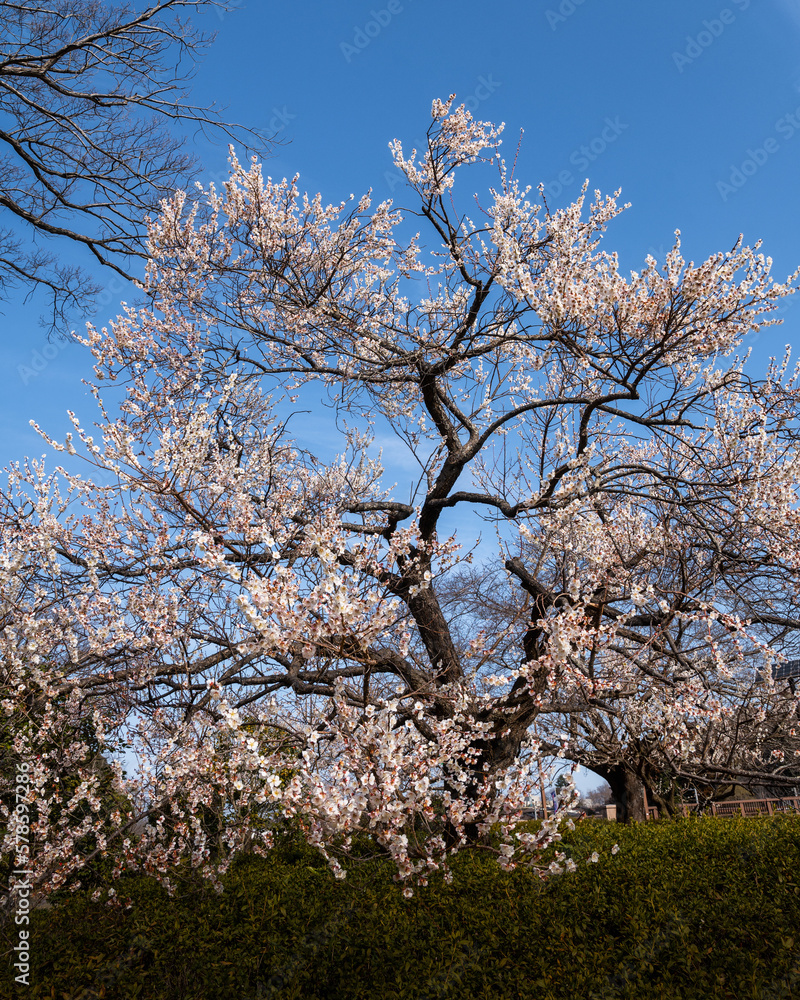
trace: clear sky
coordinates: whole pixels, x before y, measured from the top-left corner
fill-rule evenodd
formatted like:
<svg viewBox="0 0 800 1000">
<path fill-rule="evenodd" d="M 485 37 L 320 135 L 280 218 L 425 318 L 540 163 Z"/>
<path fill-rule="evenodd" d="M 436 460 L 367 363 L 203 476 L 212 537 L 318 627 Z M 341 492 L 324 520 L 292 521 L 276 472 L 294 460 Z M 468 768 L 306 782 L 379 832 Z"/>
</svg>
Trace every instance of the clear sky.
<svg viewBox="0 0 800 1000">
<path fill-rule="evenodd" d="M 281 143 L 264 169 L 273 176 L 300 174 L 300 186 L 334 201 L 372 187 L 377 198 L 392 197 L 402 206 L 403 193 L 386 145 L 395 136 L 412 145 L 427 128 L 431 100 L 454 92 L 482 118 L 506 122 L 506 151 L 512 157 L 520 129 L 524 131 L 517 175 L 528 184 L 546 183 L 552 205 L 574 199 L 584 179 L 607 193 L 619 189 L 633 207 L 608 230 L 607 247 L 619 250 L 623 265 L 638 269 L 647 251 L 661 257 L 680 227 L 686 255 L 695 259 L 732 245 L 741 232 L 750 243 L 761 237 L 781 279 L 800 262 L 800 0 L 581 0 L 494 0 L 493 4 L 434 0 L 349 0 L 345 2 L 240 0 L 231 13 L 208 12 L 198 24 L 219 34 L 196 75 L 194 98 L 226 106 L 229 118 L 276 133 Z M 80 347 L 48 344 L 37 324 L 38 304 L 16 301 L 0 317 L 0 358 L 6 378 L 1 406 L 1 463 L 41 449 L 27 423 L 32 417 L 58 432 L 68 406 L 89 414 L 81 381 L 91 366 Z M 795 339 L 800 310 L 789 306 L 784 325 L 753 346 L 762 359 Z M 100 322 L 114 315 L 120 299 L 134 294 L 110 275 L 97 317 Z M 226 151 L 202 141 L 198 148 L 205 165 L 204 179 L 225 169 Z"/>
<path fill-rule="evenodd" d="M 428 127 L 431 99 L 455 93 L 479 118 L 506 122 L 506 154 L 511 160 L 520 130 L 524 131 L 516 175 L 527 184 L 546 183 L 551 206 L 575 199 L 584 180 L 607 193 L 620 188 L 632 207 L 610 227 L 606 242 L 628 268 L 639 269 L 648 251 L 661 259 L 680 228 L 685 256 L 696 260 L 733 245 L 741 232 L 750 244 L 761 238 L 780 281 L 800 263 L 800 0 L 493 0 L 492 4 L 465 0 L 344 0 L 340 2 L 243 0 L 229 14 L 207 13 L 197 23 L 219 35 L 197 72 L 194 101 L 227 106 L 227 118 L 277 134 L 281 144 L 264 168 L 272 176 L 300 174 L 300 186 L 333 201 L 373 188 L 377 199 L 406 204 L 387 146 L 393 137 L 415 145 Z M 90 374 L 90 359 L 81 347 L 48 342 L 37 325 L 38 304 L 15 301 L 0 315 L 0 358 L 5 378 L 0 407 L 0 465 L 45 450 L 27 423 L 32 417 L 57 436 L 67 429 L 64 411 L 72 407 L 90 423 L 95 411 L 80 380 Z M 800 313 L 795 297 L 785 311 L 786 323 L 753 342 L 757 365 L 799 339 Z M 110 275 L 96 318 L 100 323 L 116 314 L 119 299 L 135 295 Z M 226 151 L 203 142 L 197 147 L 206 167 L 202 180 L 225 171 Z"/>
</svg>

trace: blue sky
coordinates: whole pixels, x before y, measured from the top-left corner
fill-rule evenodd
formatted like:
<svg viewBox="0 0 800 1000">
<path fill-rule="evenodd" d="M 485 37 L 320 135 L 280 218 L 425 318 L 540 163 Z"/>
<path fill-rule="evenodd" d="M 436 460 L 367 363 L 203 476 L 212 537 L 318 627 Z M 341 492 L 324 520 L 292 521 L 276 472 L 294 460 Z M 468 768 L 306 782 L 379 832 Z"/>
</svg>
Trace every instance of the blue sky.
<svg viewBox="0 0 800 1000">
<path fill-rule="evenodd" d="M 632 206 L 609 230 L 606 248 L 618 250 L 624 267 L 639 269 L 647 252 L 662 258 L 679 227 L 686 257 L 697 259 L 733 245 L 741 232 L 751 244 L 761 237 L 780 281 L 800 263 L 800 0 L 494 0 L 493 4 L 429 0 L 346 0 L 342 2 L 245 0 L 229 13 L 209 12 L 197 23 L 219 35 L 199 68 L 192 94 L 196 102 L 227 106 L 227 118 L 277 134 L 280 143 L 264 170 L 273 176 L 300 174 L 300 186 L 333 201 L 373 188 L 376 198 L 406 203 L 386 145 L 396 136 L 410 146 L 426 133 L 432 99 L 455 92 L 480 118 L 506 122 L 506 154 L 512 159 L 520 129 L 525 129 L 516 174 L 527 184 L 546 183 L 551 206 L 575 199 L 585 178 L 606 193 L 619 189 Z M 0 465 L 45 450 L 27 423 L 32 417 L 58 437 L 68 428 L 64 412 L 71 407 L 91 423 L 95 410 L 80 379 L 91 375 L 90 357 L 80 346 L 49 343 L 37 325 L 38 305 L 17 300 L 5 306 L 0 321 L 0 359 L 5 377 L 0 409 Z M 757 366 L 799 339 L 800 307 L 788 305 L 785 324 L 752 341 Z M 115 315 L 121 298 L 133 299 L 133 291 L 109 274 L 95 319 L 101 323 Z M 226 151 L 202 141 L 198 148 L 205 167 L 201 180 L 225 172 Z"/>
<path fill-rule="evenodd" d="M 268 0 L 239 0 L 230 13 L 207 12 L 198 23 L 219 35 L 197 72 L 194 99 L 226 106 L 229 118 L 276 133 L 281 142 L 264 170 L 274 176 L 300 174 L 300 186 L 334 201 L 372 187 L 376 197 L 405 202 L 386 144 L 396 136 L 410 144 L 425 134 L 432 99 L 454 92 L 482 118 L 506 122 L 506 152 L 512 157 L 520 129 L 524 129 L 517 176 L 529 184 L 546 183 L 552 205 L 574 199 L 584 179 L 607 193 L 619 188 L 633 207 L 610 228 L 606 246 L 619 251 L 624 266 L 638 269 L 647 251 L 661 257 L 680 227 L 686 255 L 695 259 L 732 245 L 741 232 L 749 243 L 761 237 L 781 279 L 800 262 L 800 0 L 672 0 L 659 2 L 582 0 L 496 0 L 492 5 L 413 0 L 273 3 Z M 38 304 L 17 299 L 0 315 L 0 361 L 7 376 L 0 410 L 2 463 L 42 450 L 27 423 L 32 417 L 58 433 L 68 406 L 92 416 L 80 379 L 90 372 L 89 359 L 80 347 L 49 344 L 37 324 Z M 786 324 L 752 344 L 760 361 L 795 340 L 800 311 L 789 305 Z M 134 294 L 109 274 L 96 319 L 101 322 L 114 315 L 120 299 Z M 208 177 L 225 171 L 226 151 L 202 140 L 198 148 Z"/>
</svg>

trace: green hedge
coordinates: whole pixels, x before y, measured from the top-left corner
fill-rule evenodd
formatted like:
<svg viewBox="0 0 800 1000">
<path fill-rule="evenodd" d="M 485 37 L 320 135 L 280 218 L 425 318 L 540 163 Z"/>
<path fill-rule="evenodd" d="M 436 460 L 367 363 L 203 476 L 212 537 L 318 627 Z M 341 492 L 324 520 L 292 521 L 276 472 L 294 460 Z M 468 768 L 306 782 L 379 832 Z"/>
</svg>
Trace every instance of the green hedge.
<svg viewBox="0 0 800 1000">
<path fill-rule="evenodd" d="M 800 818 L 693 819 L 625 827 L 584 823 L 568 836 L 566 850 L 579 861 L 597 849 L 601 861 L 542 883 L 525 872 L 502 873 L 491 858 L 477 852 L 455 858 L 452 886 L 437 879 L 408 902 L 392 879 L 392 864 L 373 860 L 352 865 L 347 880 L 335 881 L 316 852 L 294 841 L 266 860 L 243 858 L 226 877 L 224 894 L 184 881 L 173 899 L 146 877 L 125 877 L 115 886 L 119 897 L 133 901 L 130 909 L 110 908 L 79 894 L 33 916 L 31 987 L 15 990 L 8 955 L 0 972 L 0 995 L 81 1000 L 104 997 L 110 1000 L 231 1000 L 340 998 L 344 1000 L 400 1000 L 446 998 L 462 1000 L 595 1000 L 663 998 L 759 998 L 770 999 L 800 997 Z M 3 951 L 16 941 L 13 927 L 3 929 Z M 621 848 L 615 857 L 609 851 L 615 841 Z"/>
</svg>

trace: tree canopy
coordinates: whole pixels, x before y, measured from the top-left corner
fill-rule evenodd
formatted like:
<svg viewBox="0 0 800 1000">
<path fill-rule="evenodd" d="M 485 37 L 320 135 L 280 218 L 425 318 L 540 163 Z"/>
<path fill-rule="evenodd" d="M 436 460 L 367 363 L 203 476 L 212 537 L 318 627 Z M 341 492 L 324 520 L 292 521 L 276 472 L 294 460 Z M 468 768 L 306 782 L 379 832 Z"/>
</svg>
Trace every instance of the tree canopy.
<svg viewBox="0 0 800 1000">
<path fill-rule="evenodd" d="M 272 833 L 255 819 L 266 803 L 295 818 L 336 869 L 354 834 L 367 831 L 394 860 L 404 882 L 422 881 L 456 850 L 481 843 L 497 827 L 501 865 L 535 864 L 561 816 L 534 833 L 517 831 L 521 808 L 537 790 L 543 755 L 620 765 L 642 782 L 649 761 L 668 773 L 689 773 L 698 760 L 711 783 L 737 775 L 791 782 L 797 775 L 794 698 L 771 682 L 770 664 L 790 648 L 799 623 L 798 388 L 787 354 L 758 379 L 736 353 L 749 333 L 764 328 L 797 278 L 774 282 L 769 257 L 741 243 L 698 264 L 682 259 L 679 236 L 667 256 L 625 276 L 602 238 L 622 207 L 598 192 L 557 210 L 521 186 L 499 155 L 501 128 L 475 119 L 453 100 L 434 101 L 426 148 L 409 154 L 394 141 L 393 160 L 407 178 L 412 210 L 364 197 L 332 206 L 231 157 L 231 179 L 193 205 L 179 191 L 150 225 L 145 307 L 128 309 L 107 330 L 89 330 L 100 416 L 93 434 L 74 416 L 75 432 L 51 448 L 84 459 L 90 477 L 32 462 L 13 467 L 2 495 L 1 639 L 9 712 L 31 688 L 64 696 L 72 713 L 92 713 L 99 738 L 125 731 L 142 757 L 138 774 L 117 784 L 135 815 L 154 818 L 138 839 L 126 833 L 126 858 L 166 877 L 169 861 L 186 855 L 211 876 L 239 849 L 269 850 Z M 314 454 L 289 439 L 291 412 L 308 394 L 327 395 L 342 442 L 336 458 Z M 496 553 L 470 578 L 471 544 L 446 531 L 448 512 L 477 509 L 495 529 Z M 373 435 L 389 425 L 420 470 L 402 485 L 388 485 Z M 68 857 L 78 833 L 47 822 L 44 797 L 36 836 Z M 36 731 L 19 732 L 17 752 L 35 758 L 36 740 L 68 723 L 64 709 Z M 211 857 L 201 811 L 224 816 L 223 859 Z M 462 200 L 462 177 L 470 170 L 496 178 L 480 198 Z M 42 863 L 38 878 L 51 889 L 68 876 Z M 285 747 L 296 750 L 287 781 Z M 89 773 L 77 794 L 92 796 Z"/>
</svg>

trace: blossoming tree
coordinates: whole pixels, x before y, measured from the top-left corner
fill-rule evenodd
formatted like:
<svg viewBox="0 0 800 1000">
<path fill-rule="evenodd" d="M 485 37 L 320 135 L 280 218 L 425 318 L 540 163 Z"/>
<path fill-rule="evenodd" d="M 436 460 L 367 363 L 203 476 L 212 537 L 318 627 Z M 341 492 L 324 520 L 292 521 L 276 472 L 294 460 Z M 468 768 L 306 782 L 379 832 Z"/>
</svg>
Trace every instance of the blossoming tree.
<svg viewBox="0 0 800 1000">
<path fill-rule="evenodd" d="M 560 817 L 535 834 L 518 830 L 520 811 L 538 783 L 537 723 L 547 714 L 601 711 L 612 702 L 637 715 L 636 725 L 677 747 L 697 722 L 726 719 L 735 708 L 739 680 L 770 663 L 770 642 L 797 627 L 797 387 L 784 362 L 757 381 L 733 354 L 748 334 L 764 327 L 793 282 L 774 283 L 768 258 L 740 244 L 697 265 L 683 260 L 678 240 L 661 267 L 651 258 L 627 277 L 600 240 L 620 210 L 614 197 L 581 198 L 563 210 L 532 202 L 499 157 L 500 130 L 450 101 L 434 103 L 426 150 L 407 155 L 398 141 L 391 149 L 415 202 L 413 212 L 363 198 L 330 206 L 233 159 L 224 191 L 208 190 L 204 212 L 178 192 L 151 224 L 146 300 L 103 331 L 89 330 L 100 416 L 92 434 L 76 415 L 74 434 L 49 446 L 70 456 L 50 474 L 38 460 L 12 467 L 3 493 L 0 595 L 3 705 L 19 775 L 24 768 L 30 823 L 9 817 L 2 851 L 23 850 L 42 892 L 60 887 L 100 853 L 163 877 L 183 857 L 214 879 L 238 850 L 268 851 L 274 834 L 269 817 L 294 817 L 337 872 L 354 835 L 365 831 L 393 858 L 407 891 L 496 827 L 501 865 L 536 864 Z M 468 632 L 459 605 L 440 599 L 449 573 L 471 558 L 448 520 L 463 510 L 477 511 L 496 527 L 496 562 L 522 597 L 496 629 Z M 313 454 L 289 440 L 287 422 L 298 401 L 325 395 L 342 442 L 336 458 Z M 373 441 L 389 427 L 419 468 L 409 484 L 390 485 Z M 497 178 L 469 217 L 456 182 L 469 167 Z M 92 746 L 107 754 L 115 778 L 93 764 Z M 568 726 L 554 748 L 569 756 L 574 738 Z M 763 578 L 775 587 L 753 615 Z M 129 746 L 128 777 L 114 748 Z M 419 218 L 425 234 L 406 231 Z"/>
</svg>

